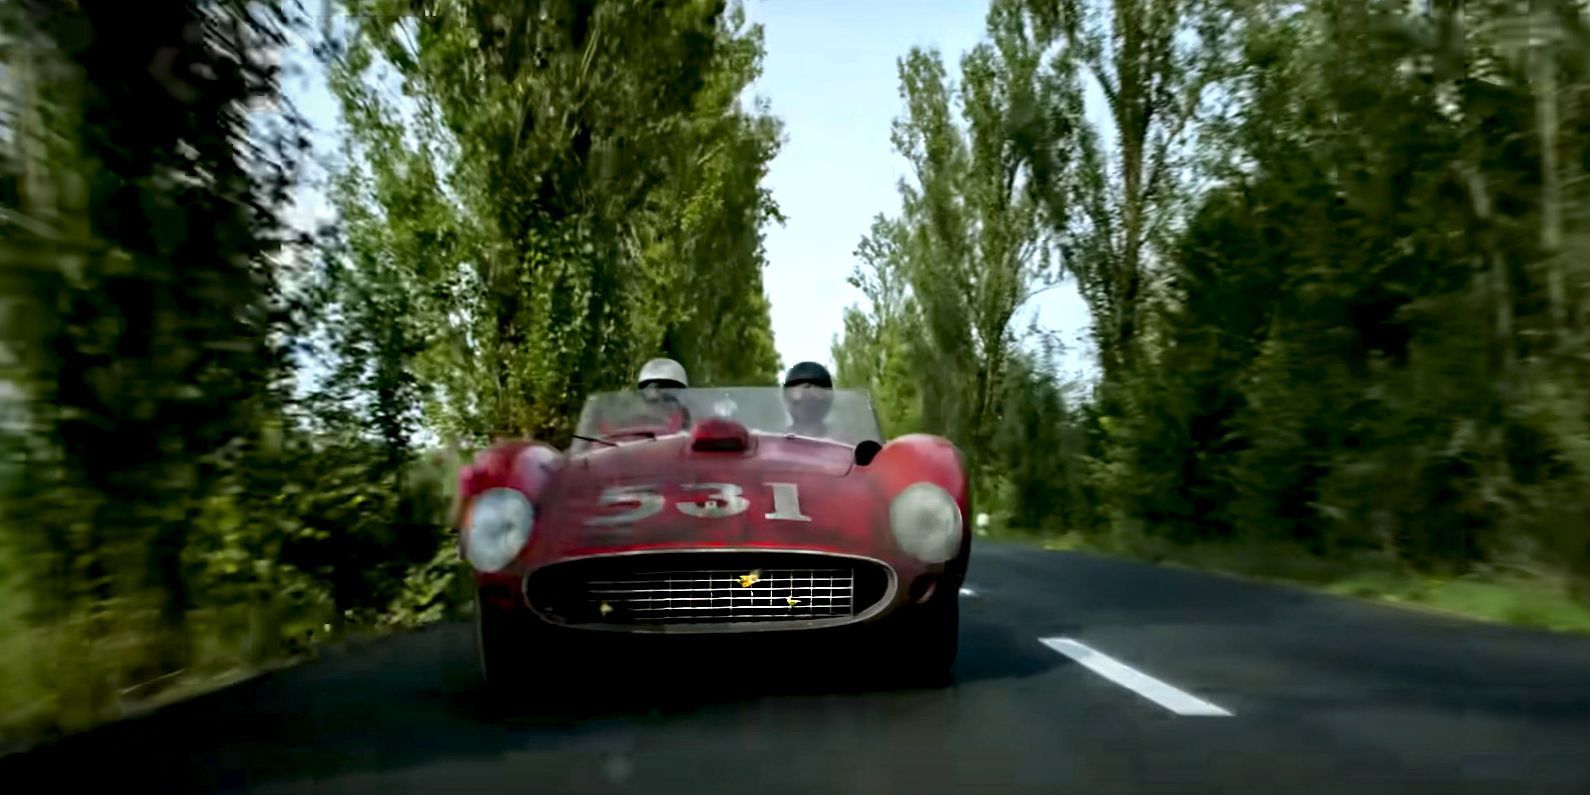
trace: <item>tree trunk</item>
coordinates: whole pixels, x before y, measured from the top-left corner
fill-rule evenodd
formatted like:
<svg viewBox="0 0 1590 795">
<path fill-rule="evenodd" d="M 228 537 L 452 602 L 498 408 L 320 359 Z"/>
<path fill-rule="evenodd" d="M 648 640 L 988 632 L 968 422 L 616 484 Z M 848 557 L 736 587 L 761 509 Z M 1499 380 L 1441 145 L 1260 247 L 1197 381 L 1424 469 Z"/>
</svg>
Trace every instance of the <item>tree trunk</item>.
<svg viewBox="0 0 1590 795">
<path fill-rule="evenodd" d="M 1558 146 L 1559 136 L 1559 104 L 1555 39 L 1558 35 L 1555 0 L 1531 0 L 1532 25 L 1531 60 L 1531 80 L 1534 84 L 1537 129 L 1541 154 L 1541 215 L 1540 243 L 1545 266 L 1552 342 L 1560 341 L 1567 327 L 1567 300 L 1562 258 L 1563 214 Z"/>
<path fill-rule="evenodd" d="M 1119 376 L 1129 376 L 1136 363 L 1135 349 L 1137 335 L 1138 305 L 1142 275 L 1137 271 L 1136 252 L 1132 250 L 1122 262 L 1121 282 L 1114 354 Z"/>
<path fill-rule="evenodd" d="M 19 46 L 17 55 L 10 63 L 13 84 L 17 98 L 17 110 L 13 141 L 21 168 L 20 189 L 20 208 L 23 216 L 35 221 L 49 222 L 55 218 L 58 209 L 56 200 L 55 179 L 48 164 L 45 123 L 40 110 L 39 87 L 44 82 L 39 73 L 42 67 L 31 47 Z"/>
<path fill-rule="evenodd" d="M 282 614 L 281 606 L 267 589 L 256 589 L 252 595 L 248 607 L 248 647 L 246 651 L 247 660 L 252 663 L 264 662 L 272 657 L 283 649 Z"/>
</svg>

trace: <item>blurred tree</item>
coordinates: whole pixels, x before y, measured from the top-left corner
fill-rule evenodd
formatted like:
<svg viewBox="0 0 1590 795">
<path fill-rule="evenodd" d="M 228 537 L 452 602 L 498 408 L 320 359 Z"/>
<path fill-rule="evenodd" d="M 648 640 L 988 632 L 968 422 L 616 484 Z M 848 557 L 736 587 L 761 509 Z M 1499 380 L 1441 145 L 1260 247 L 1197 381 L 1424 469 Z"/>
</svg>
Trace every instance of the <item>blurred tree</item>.
<svg viewBox="0 0 1590 795">
<path fill-rule="evenodd" d="M 14 143 L 21 156 L 21 188 L 10 192 L 0 242 L 7 302 L 19 322 L 7 331 L 19 361 L 11 373 L 27 404 L 25 494 L 27 521 L 4 528 L 29 555 L 40 618 L 68 630 L 61 638 L 62 680 L 84 688 L 60 694 L 61 721 L 80 724 L 99 709 L 117 675 L 182 668 L 190 657 L 185 617 L 199 603 L 182 556 L 196 536 L 215 531 L 199 522 L 206 501 L 224 492 L 247 465 L 264 422 L 279 411 L 284 364 L 278 332 L 287 321 L 274 260 L 285 240 L 277 219 L 303 141 L 290 112 L 251 129 L 249 111 L 276 98 L 277 69 L 272 58 L 291 19 L 275 4 L 173 2 L 147 8 L 120 4 L 26 3 L 8 16 L 6 61 L 20 93 Z M 143 624 L 146 608 L 152 617 L 145 659 L 100 661 L 82 647 L 109 632 Z M 248 533 L 270 532 L 254 518 L 243 517 Z"/>
<path fill-rule="evenodd" d="M 1564 516 L 1584 510 L 1583 499 L 1566 497 L 1588 474 L 1569 451 L 1583 450 L 1587 418 L 1582 405 L 1564 415 L 1560 395 L 1586 393 L 1583 357 L 1560 355 L 1554 341 L 1573 335 L 1585 279 L 1558 250 L 1586 220 L 1582 188 L 1562 179 L 1563 162 L 1585 163 L 1585 139 L 1561 118 L 1583 112 L 1561 96 L 1582 96 L 1584 75 L 1580 12 L 1553 11 L 1563 33 L 1549 49 L 1527 34 L 1540 25 L 1498 4 L 1409 14 L 1398 4 L 1342 5 L 1324 2 L 1249 15 L 1230 91 L 1243 99 L 1209 154 L 1230 164 L 1165 266 L 1172 301 L 1159 318 L 1165 330 L 1156 367 L 1137 371 L 1129 411 L 1117 418 L 1117 454 L 1106 485 L 1121 518 L 1138 530 L 1188 541 L 1231 533 L 1246 543 L 1286 543 L 1326 556 L 1373 552 L 1416 568 L 1460 572 L 1547 555 L 1585 570 L 1585 538 L 1560 531 Z"/>
</svg>

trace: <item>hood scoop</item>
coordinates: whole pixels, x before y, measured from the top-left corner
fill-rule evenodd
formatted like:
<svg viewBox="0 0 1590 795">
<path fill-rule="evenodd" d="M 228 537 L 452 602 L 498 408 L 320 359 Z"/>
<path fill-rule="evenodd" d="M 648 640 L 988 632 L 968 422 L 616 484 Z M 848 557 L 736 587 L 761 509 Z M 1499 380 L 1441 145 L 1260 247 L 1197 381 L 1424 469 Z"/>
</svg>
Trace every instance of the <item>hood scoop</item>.
<svg viewBox="0 0 1590 795">
<path fill-rule="evenodd" d="M 745 426 L 730 419 L 719 417 L 711 417 L 699 421 L 692 430 L 689 447 L 692 452 L 703 453 L 722 453 L 743 454 L 751 448 L 751 435 Z"/>
</svg>

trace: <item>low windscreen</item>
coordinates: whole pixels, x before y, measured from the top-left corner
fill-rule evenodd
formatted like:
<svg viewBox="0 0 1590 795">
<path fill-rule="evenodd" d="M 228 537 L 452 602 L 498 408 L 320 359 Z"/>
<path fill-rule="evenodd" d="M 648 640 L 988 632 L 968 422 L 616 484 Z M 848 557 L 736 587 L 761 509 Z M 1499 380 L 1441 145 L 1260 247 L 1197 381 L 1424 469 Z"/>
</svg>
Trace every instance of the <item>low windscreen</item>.
<svg viewBox="0 0 1590 795">
<path fill-rule="evenodd" d="M 831 390 L 832 402 L 819 428 L 794 428 L 780 387 L 683 388 L 650 397 L 638 391 L 619 391 L 595 393 L 588 398 L 576 429 L 578 435 L 596 438 L 608 438 L 617 443 L 645 439 L 648 435 L 687 431 L 695 422 L 708 417 L 723 417 L 735 420 L 754 432 L 777 433 L 800 433 L 852 444 L 868 439 L 883 441 L 868 393 L 852 390 Z M 575 447 L 579 449 L 590 443 L 576 440 Z"/>
</svg>

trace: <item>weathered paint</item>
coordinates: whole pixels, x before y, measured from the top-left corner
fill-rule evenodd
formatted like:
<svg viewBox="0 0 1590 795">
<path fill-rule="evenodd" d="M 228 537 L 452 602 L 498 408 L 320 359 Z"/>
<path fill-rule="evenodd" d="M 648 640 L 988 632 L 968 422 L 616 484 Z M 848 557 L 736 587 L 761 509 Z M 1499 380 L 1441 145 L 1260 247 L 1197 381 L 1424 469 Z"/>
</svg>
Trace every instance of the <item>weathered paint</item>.
<svg viewBox="0 0 1590 795">
<path fill-rule="evenodd" d="M 888 502 L 905 487 L 920 480 L 936 483 L 955 496 L 964 518 L 969 515 L 968 486 L 959 451 L 942 437 L 920 434 L 893 439 L 867 467 L 855 466 L 853 446 L 836 442 L 766 433 L 748 433 L 745 451 L 693 450 L 692 434 L 680 433 L 565 456 L 534 442 L 500 444 L 484 452 L 459 476 L 462 502 L 491 487 L 521 489 L 536 505 L 537 519 L 530 541 L 517 560 L 499 573 L 474 575 L 483 593 L 516 593 L 521 579 L 536 568 L 577 556 L 651 550 L 737 547 L 817 551 L 866 556 L 884 561 L 897 571 L 903 596 L 909 584 L 926 575 L 946 574 L 957 584 L 964 575 L 972 534 L 965 531 L 960 556 L 944 564 L 926 565 L 901 552 L 888 526 Z M 662 509 L 634 521 L 592 526 L 587 520 L 624 513 L 625 506 L 603 506 L 598 502 L 605 488 L 646 486 L 663 500 Z M 689 489 L 689 485 L 713 483 L 736 485 L 747 506 L 733 515 L 695 515 L 677 505 L 700 505 L 711 491 Z M 806 522 L 778 518 L 771 483 L 792 484 Z"/>
</svg>

